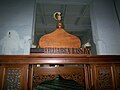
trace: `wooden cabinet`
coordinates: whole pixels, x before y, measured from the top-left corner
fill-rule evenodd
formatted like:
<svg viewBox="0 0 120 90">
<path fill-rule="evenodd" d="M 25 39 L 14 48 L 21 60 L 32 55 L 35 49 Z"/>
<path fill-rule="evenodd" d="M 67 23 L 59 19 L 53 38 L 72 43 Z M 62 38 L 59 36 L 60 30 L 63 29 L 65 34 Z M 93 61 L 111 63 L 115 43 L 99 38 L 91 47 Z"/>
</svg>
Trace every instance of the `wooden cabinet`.
<svg viewBox="0 0 120 90">
<path fill-rule="evenodd" d="M 45 80 L 49 80 L 54 78 L 56 74 L 57 75 L 61 75 L 63 78 L 68 79 L 74 80 L 84 87 L 87 89 L 85 90 L 120 90 L 120 84 L 119 86 L 120 80 L 120 57 L 119 55 L 115 56 L 95 55 L 97 56 L 91 55 L 57 55 L 41 54 L 37 55 L 38 54 L 34 55 L 1 55 L 0 58 L 0 90 L 32 90 L 33 87 L 35 87 Z M 51 64 L 62 65 L 64 64 L 66 66 L 54 67 L 36 67 L 37 64 L 47 65 Z"/>
</svg>

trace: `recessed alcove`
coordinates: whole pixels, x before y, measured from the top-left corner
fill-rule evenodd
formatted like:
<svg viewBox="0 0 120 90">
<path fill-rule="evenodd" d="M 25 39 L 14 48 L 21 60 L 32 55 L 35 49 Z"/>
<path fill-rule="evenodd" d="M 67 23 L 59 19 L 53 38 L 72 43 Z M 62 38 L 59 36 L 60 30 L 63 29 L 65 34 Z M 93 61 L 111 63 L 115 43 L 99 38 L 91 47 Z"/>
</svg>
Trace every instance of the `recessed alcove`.
<svg viewBox="0 0 120 90">
<path fill-rule="evenodd" d="M 43 35 L 48 34 L 54 31 L 55 31 L 56 27 L 56 20 L 54 20 L 53 15 L 54 13 L 58 11 L 62 13 L 63 21 L 65 27 L 65 31 L 78 37 L 81 39 L 81 47 L 84 47 L 85 44 L 89 42 L 91 45 L 91 49 L 93 54 L 96 54 L 96 47 L 93 41 L 93 38 L 91 25 L 90 12 L 90 8 L 91 0 L 83 1 L 74 1 L 72 0 L 68 2 L 69 1 L 60 0 L 62 1 L 57 1 L 51 0 L 53 1 L 46 0 L 44 1 L 40 0 L 36 0 L 34 16 L 34 25 L 33 37 L 34 39 L 33 43 L 37 48 L 39 41 L 39 40 Z"/>
</svg>

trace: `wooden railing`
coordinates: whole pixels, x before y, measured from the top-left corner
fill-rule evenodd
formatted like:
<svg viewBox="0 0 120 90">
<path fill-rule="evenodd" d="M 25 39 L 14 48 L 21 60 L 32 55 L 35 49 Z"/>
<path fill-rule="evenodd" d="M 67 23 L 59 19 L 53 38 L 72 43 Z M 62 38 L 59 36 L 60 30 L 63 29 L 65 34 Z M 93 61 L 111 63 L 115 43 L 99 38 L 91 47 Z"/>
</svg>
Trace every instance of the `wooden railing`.
<svg viewBox="0 0 120 90">
<path fill-rule="evenodd" d="M 86 90 L 120 90 L 120 84 L 119 86 L 120 80 L 120 56 L 118 55 L 78 55 L 80 54 L 74 55 L 76 54 L 70 55 L 72 54 L 66 55 L 48 54 L 34 54 L 32 55 L 1 55 L 0 58 L 0 90 L 32 90 L 35 86 L 39 85 L 42 81 L 53 79 L 55 75 L 60 75 L 66 79 L 71 79 L 76 81 L 80 84 L 86 88 Z M 63 65 L 65 66 L 53 67 L 36 67 L 38 64 L 43 65 L 55 64 L 56 65 Z M 46 78 L 43 77 L 47 76 L 46 77 Z M 42 80 L 41 78 L 42 76 Z"/>
</svg>

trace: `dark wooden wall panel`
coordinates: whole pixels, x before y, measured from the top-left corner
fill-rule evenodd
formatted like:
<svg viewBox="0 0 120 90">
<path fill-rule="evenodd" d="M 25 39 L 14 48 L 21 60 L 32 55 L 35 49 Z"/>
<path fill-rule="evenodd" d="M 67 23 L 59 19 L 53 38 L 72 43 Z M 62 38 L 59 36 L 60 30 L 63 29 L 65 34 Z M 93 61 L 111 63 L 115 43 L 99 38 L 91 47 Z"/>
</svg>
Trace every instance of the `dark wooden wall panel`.
<svg viewBox="0 0 120 90">
<path fill-rule="evenodd" d="M 1 79 L 2 77 L 1 81 L 2 81 L 0 85 L 1 85 L 1 90 L 27 90 L 28 76 L 28 65 L 16 64 L 4 64 L 6 65 L 2 65 L 0 69 L 3 70 L 1 74 Z"/>
<path fill-rule="evenodd" d="M 93 71 L 94 77 L 93 76 L 94 80 L 94 86 L 95 90 L 115 90 L 115 88 L 114 83 L 115 85 L 114 81 L 113 70 L 113 65 L 109 64 L 97 64 L 99 65 L 94 65 Z"/>
</svg>

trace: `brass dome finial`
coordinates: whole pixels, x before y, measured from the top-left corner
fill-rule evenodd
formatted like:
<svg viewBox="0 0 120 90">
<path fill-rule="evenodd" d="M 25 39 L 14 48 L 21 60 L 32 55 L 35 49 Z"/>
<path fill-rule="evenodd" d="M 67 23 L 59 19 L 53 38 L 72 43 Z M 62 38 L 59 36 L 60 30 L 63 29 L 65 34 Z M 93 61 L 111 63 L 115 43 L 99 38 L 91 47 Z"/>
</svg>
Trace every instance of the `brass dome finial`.
<svg viewBox="0 0 120 90">
<path fill-rule="evenodd" d="M 62 22 L 62 13 L 60 12 L 55 12 L 53 15 L 54 19 L 58 21 L 57 26 L 56 27 L 60 29 L 60 28 L 64 28 L 64 26 Z"/>
</svg>

